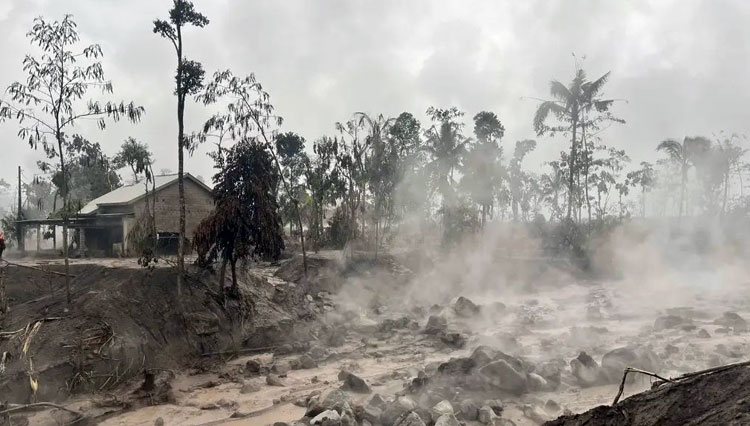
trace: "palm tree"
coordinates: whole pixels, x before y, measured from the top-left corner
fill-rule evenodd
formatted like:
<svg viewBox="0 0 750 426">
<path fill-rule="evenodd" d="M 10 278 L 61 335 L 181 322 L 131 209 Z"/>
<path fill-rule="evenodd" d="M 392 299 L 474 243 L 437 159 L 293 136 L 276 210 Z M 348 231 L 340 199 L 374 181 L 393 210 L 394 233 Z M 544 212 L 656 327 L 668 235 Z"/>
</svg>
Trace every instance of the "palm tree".
<svg viewBox="0 0 750 426">
<path fill-rule="evenodd" d="M 578 69 L 575 77 L 568 87 L 556 80 L 551 81 L 550 90 L 553 100 L 543 101 L 538 107 L 533 120 L 534 129 L 539 137 L 547 133 L 564 132 L 571 131 L 571 137 L 569 163 L 567 216 L 569 220 L 572 216 L 572 209 L 574 201 L 577 153 L 578 145 L 577 132 L 581 118 L 581 109 L 583 98 L 583 92 L 582 87 L 585 82 L 585 74 L 582 69 Z M 546 124 L 551 113 L 561 124 L 550 126 Z"/>
<path fill-rule="evenodd" d="M 686 192 L 688 180 L 688 172 L 696 158 L 710 149 L 711 141 L 704 137 L 685 137 L 681 143 L 673 139 L 668 139 L 661 142 L 657 147 L 657 151 L 663 151 L 669 156 L 669 160 L 680 166 L 681 181 L 680 186 L 681 186 L 679 210 L 678 217 L 682 217 L 683 211 L 687 212 L 687 201 Z"/>
<path fill-rule="evenodd" d="M 432 159 L 427 165 L 435 187 L 440 193 L 443 198 L 443 205 L 446 205 L 446 201 L 453 201 L 455 193 L 454 188 L 455 181 L 453 178 L 455 170 L 460 166 L 467 142 L 461 133 L 461 124 L 454 120 L 464 114 L 454 107 L 447 110 L 429 108 L 427 112 L 438 125 L 434 125 L 426 131 L 427 142 L 423 148 L 430 154 Z"/>
<path fill-rule="evenodd" d="M 609 71 L 594 81 L 588 81 L 585 71 L 581 68 L 577 68 L 575 77 L 568 86 L 554 79 L 550 84 L 550 93 L 553 99 L 544 101 L 538 107 L 533 120 L 534 129 L 539 137 L 548 133 L 553 134 L 557 132 L 570 132 L 571 136 L 569 162 L 567 217 L 571 219 L 575 196 L 577 192 L 576 180 L 580 178 L 578 147 L 582 141 L 586 156 L 584 163 L 584 179 L 588 181 L 588 147 L 586 143 L 586 128 L 598 129 L 601 123 L 607 121 L 624 122 L 610 114 L 609 109 L 615 100 L 611 99 L 601 99 L 600 93 L 609 76 Z M 557 118 L 559 124 L 550 126 L 547 122 L 550 114 Z M 577 136 L 579 126 L 583 135 L 579 143 Z M 586 193 L 590 219 L 590 204 Z M 595 114 L 594 118 L 588 115 Z"/>
<path fill-rule="evenodd" d="M 371 152 L 365 165 L 366 173 L 374 203 L 375 235 L 375 257 L 377 261 L 378 253 L 381 221 L 384 211 L 388 211 L 390 197 L 395 187 L 395 165 L 391 160 L 393 159 L 385 136 L 395 121 L 395 118 L 387 118 L 380 114 L 374 118 L 363 112 L 356 112 L 355 118 L 360 126 L 363 126 L 369 130 L 368 143 Z M 364 228 L 364 209 L 366 205 L 363 198 L 362 204 L 363 210 L 363 230 Z"/>
<path fill-rule="evenodd" d="M 736 136 L 734 135 L 717 143 L 716 152 L 718 165 L 722 176 L 723 193 L 722 208 L 721 213 L 725 215 L 727 206 L 729 189 L 729 182 L 730 176 L 733 170 L 737 170 L 741 164 L 741 160 L 747 151 L 736 144 L 734 140 Z"/>
</svg>

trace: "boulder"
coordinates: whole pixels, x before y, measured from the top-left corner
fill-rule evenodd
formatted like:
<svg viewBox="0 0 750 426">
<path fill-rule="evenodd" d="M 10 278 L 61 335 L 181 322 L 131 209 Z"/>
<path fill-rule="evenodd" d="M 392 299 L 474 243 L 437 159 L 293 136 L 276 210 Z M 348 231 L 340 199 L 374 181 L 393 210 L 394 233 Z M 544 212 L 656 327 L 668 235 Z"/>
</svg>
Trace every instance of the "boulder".
<svg viewBox="0 0 750 426">
<path fill-rule="evenodd" d="M 717 318 L 713 323 L 719 325 L 726 327 L 732 328 L 735 332 L 744 332 L 748 330 L 748 326 L 747 321 L 735 312 L 725 312 L 721 317 Z"/>
<path fill-rule="evenodd" d="M 271 372 L 281 376 L 285 375 L 291 370 L 291 366 L 289 362 L 275 362 L 271 367 Z"/>
<path fill-rule="evenodd" d="M 250 381 L 245 381 L 242 385 L 240 391 L 241 394 L 246 394 L 253 393 L 257 392 L 261 390 L 261 386 L 258 384 L 254 382 Z"/>
<path fill-rule="evenodd" d="M 479 422 L 485 425 L 493 425 L 494 421 L 497 416 L 492 409 L 488 406 L 482 406 L 478 411 L 478 418 Z"/>
<path fill-rule="evenodd" d="M 666 315 L 656 319 L 653 327 L 655 331 L 661 331 L 669 329 L 678 329 L 684 326 L 688 325 L 692 325 L 692 320 L 688 318 L 681 317 L 676 315 Z"/>
<path fill-rule="evenodd" d="M 583 387 L 588 387 L 598 385 L 606 381 L 606 376 L 596 361 L 583 351 L 576 358 L 570 361 L 571 370 L 573 375 L 577 379 L 579 384 Z"/>
<path fill-rule="evenodd" d="M 393 330 L 404 329 L 409 328 L 411 321 L 408 317 L 402 317 L 398 319 L 387 319 L 378 325 L 378 331 L 383 332 L 389 332 Z"/>
<path fill-rule="evenodd" d="M 431 410 L 431 417 L 434 422 L 436 422 L 438 418 L 444 415 L 451 415 L 451 416 L 455 413 L 451 404 L 448 400 L 442 400 L 433 406 Z"/>
<path fill-rule="evenodd" d="M 262 370 L 262 366 L 260 362 L 256 360 L 252 359 L 246 362 L 244 372 L 245 376 L 253 376 L 258 375 L 260 374 Z"/>
<path fill-rule="evenodd" d="M 708 331 L 704 329 L 700 329 L 697 334 L 698 337 L 704 339 L 712 338 Z"/>
<path fill-rule="evenodd" d="M 518 395 L 525 393 L 528 389 L 528 383 L 526 375 L 523 371 L 518 370 L 512 366 L 506 361 L 501 359 L 490 363 L 480 368 L 479 373 L 483 379 L 492 385 L 502 390 Z"/>
<path fill-rule="evenodd" d="M 475 304 L 470 300 L 462 296 L 460 296 L 454 304 L 453 308 L 456 315 L 460 317 L 467 318 L 474 317 L 480 313 L 480 307 Z"/>
<path fill-rule="evenodd" d="M 456 332 L 450 332 L 448 333 L 442 333 L 440 336 L 440 340 L 447 345 L 459 349 L 465 346 L 467 339 L 463 334 Z"/>
<path fill-rule="evenodd" d="M 298 358 L 290 363 L 291 367 L 296 370 L 303 369 L 312 369 L 318 367 L 318 364 L 310 355 L 304 354 Z"/>
<path fill-rule="evenodd" d="M 393 424 L 393 426 L 425 426 L 425 424 L 421 417 L 415 412 L 406 412 L 398 418 L 396 420 L 394 423 L 383 423 L 386 424 Z"/>
<path fill-rule="evenodd" d="M 323 412 L 312 418 L 310 424 L 314 426 L 337 426 L 341 425 L 341 416 L 337 411 L 333 410 L 327 410 Z"/>
<path fill-rule="evenodd" d="M 269 374 L 266 378 L 266 382 L 269 386 L 273 386 L 284 387 L 285 385 L 284 383 L 278 375 L 273 374 Z"/>
<path fill-rule="evenodd" d="M 444 333 L 447 329 L 447 321 L 444 317 L 437 315 L 432 315 L 429 317 L 423 333 L 430 335 L 438 335 Z"/>
<path fill-rule="evenodd" d="M 333 410 L 340 412 L 344 411 L 345 408 L 349 406 L 350 400 L 349 396 L 344 392 L 338 389 L 334 389 L 323 392 L 319 395 L 310 398 L 306 412 L 306 416 L 312 417 L 324 411 Z"/>
<path fill-rule="evenodd" d="M 462 419 L 472 421 L 477 420 L 478 416 L 478 412 L 480 407 L 478 403 L 471 399 L 464 399 L 460 404 L 460 410 L 459 414 Z"/>
<path fill-rule="evenodd" d="M 522 410 L 525 416 L 533 421 L 538 424 L 543 424 L 552 419 L 540 406 L 536 405 L 530 405 L 526 404 L 528 405 L 524 405 Z"/>
<path fill-rule="evenodd" d="M 412 412 L 417 408 L 417 404 L 410 398 L 405 396 L 396 397 L 396 400 L 387 405 L 380 418 L 380 422 L 385 425 L 391 425 L 395 423 L 399 417 L 408 413 Z M 419 417 L 416 413 L 411 413 Z"/>
<path fill-rule="evenodd" d="M 601 366 L 609 383 L 618 383 L 621 379 L 625 368 L 629 367 L 633 367 L 649 371 L 655 371 L 659 369 L 661 363 L 656 355 L 651 349 L 641 346 L 635 347 L 625 347 L 617 348 L 605 354 L 602 359 Z"/>
<path fill-rule="evenodd" d="M 497 416 L 499 416 L 503 413 L 504 407 L 502 401 L 498 399 L 488 399 L 488 400 L 483 401 L 482 406 L 486 406 L 490 407 Z"/>
<path fill-rule="evenodd" d="M 343 370 L 339 373 L 338 378 L 339 380 L 344 382 L 341 388 L 348 390 L 358 393 L 370 393 L 371 390 L 368 384 L 361 378 L 345 370 Z"/>
<path fill-rule="evenodd" d="M 486 345 L 480 345 L 475 348 L 469 358 L 474 361 L 476 365 L 480 367 L 485 365 L 495 360 L 497 356 L 500 351 Z"/>
<path fill-rule="evenodd" d="M 555 401 L 551 399 L 548 399 L 544 406 L 544 410 L 551 416 L 556 417 L 562 412 L 562 407 Z"/>
<path fill-rule="evenodd" d="M 434 426 L 461 426 L 456 418 L 453 414 L 446 414 L 439 417 L 435 421 Z"/>
<path fill-rule="evenodd" d="M 445 362 L 440 364 L 437 369 L 438 373 L 445 375 L 466 375 L 470 373 L 477 365 L 475 361 L 470 358 L 452 358 Z"/>
<path fill-rule="evenodd" d="M 551 390 L 551 388 L 547 381 L 542 376 L 535 373 L 527 373 L 527 379 L 530 391 L 542 391 Z"/>
<path fill-rule="evenodd" d="M 561 379 L 562 369 L 561 365 L 554 361 L 549 361 L 539 364 L 535 372 L 544 378 L 547 382 L 551 390 L 557 389 L 561 383 Z"/>
</svg>

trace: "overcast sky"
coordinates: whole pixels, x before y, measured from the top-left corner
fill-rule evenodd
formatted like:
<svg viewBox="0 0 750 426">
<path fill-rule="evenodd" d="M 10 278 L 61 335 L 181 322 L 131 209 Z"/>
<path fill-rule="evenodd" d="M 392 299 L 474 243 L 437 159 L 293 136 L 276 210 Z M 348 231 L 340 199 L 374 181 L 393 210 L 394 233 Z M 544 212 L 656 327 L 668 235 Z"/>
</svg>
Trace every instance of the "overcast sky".
<svg viewBox="0 0 750 426">
<path fill-rule="evenodd" d="M 634 161 L 655 160 L 654 146 L 663 139 L 725 131 L 747 133 L 750 122 L 750 2 L 742 0 L 608 1 L 561 0 L 557 1 L 277 0 L 196 0 L 194 5 L 212 21 L 205 29 L 189 29 L 184 36 L 188 58 L 201 61 L 207 71 L 229 68 L 238 76 L 254 72 L 270 95 L 278 113 L 286 119 L 282 130 L 300 132 L 308 141 L 335 133 L 334 122 L 347 120 L 355 110 L 394 116 L 407 110 L 423 120 L 425 108 L 457 106 L 471 116 L 482 110 L 495 111 L 506 127 L 505 147 L 520 139 L 534 137 L 531 122 L 537 101 L 523 97 L 546 97 L 551 78 L 568 82 L 574 73 L 574 51 L 592 79 L 610 70 L 612 74 L 604 95 L 627 100 L 617 104 L 614 111 L 628 122 L 604 132 L 605 142 L 627 149 Z M 100 142 L 108 154 L 114 154 L 125 137 L 131 136 L 148 143 L 157 160 L 156 169 L 176 169 L 176 99 L 173 95 L 174 51 L 169 43 L 152 33 L 152 20 L 166 17 L 171 0 L 0 0 L 0 88 L 25 78 L 20 66 L 25 54 L 33 51 L 25 35 L 36 16 L 59 20 L 67 13 L 75 16 L 83 41 L 102 45 L 104 73 L 115 84 L 112 99 L 133 100 L 147 109 L 141 124 L 118 123 L 101 132 L 88 124 L 75 129 L 89 139 Z M 22 165 L 26 179 L 34 178 L 36 160 L 42 156 L 16 137 L 16 122 L 0 123 L 3 165 L 0 176 L 14 183 L 16 166 Z M 210 180 L 213 173 L 206 146 L 186 162 L 186 170 Z M 530 164 L 540 164 L 566 147 L 564 141 L 537 137 L 539 147 Z M 187 131 L 197 130 L 212 110 L 193 103 L 187 106 Z"/>
</svg>

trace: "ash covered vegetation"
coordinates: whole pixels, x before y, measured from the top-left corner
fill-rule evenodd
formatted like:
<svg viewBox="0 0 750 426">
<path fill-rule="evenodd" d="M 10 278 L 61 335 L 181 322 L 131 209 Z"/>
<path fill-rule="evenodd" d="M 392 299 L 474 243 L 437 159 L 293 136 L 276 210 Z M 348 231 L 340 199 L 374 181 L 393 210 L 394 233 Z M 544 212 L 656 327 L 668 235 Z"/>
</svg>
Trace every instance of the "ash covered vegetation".
<svg viewBox="0 0 750 426">
<path fill-rule="evenodd" d="M 748 141 L 741 128 L 638 142 L 650 146 L 645 161 L 637 161 L 608 135 L 629 124 L 629 93 L 609 93 L 617 74 L 593 69 L 576 56 L 569 74 L 545 83 L 549 91 L 525 95 L 536 106 L 523 123 L 511 126 L 492 110 L 467 111 L 455 103 L 392 114 L 356 111 L 331 124 L 329 134 L 305 134 L 287 126 L 261 76 L 244 69 L 206 71 L 203 64 L 187 55 L 213 24 L 191 1 L 174 0 L 166 16 L 153 21 L 153 37 L 175 63 L 173 85 L 163 91 L 176 99 L 175 140 L 168 143 L 177 161 L 175 203 L 164 209 L 163 187 L 172 171 L 161 169 L 155 143 L 128 137 L 111 156 L 102 130 L 117 120 L 138 123 L 152 111 L 134 102 L 110 101 L 114 86 L 104 75 L 100 45 L 83 43 L 75 18 L 35 19 L 27 35 L 32 45 L 20 68 L 23 79 L 10 84 L 0 102 L 0 126 L 9 126 L 40 158 L 32 180 L 18 171 L 17 199 L 0 224 L 8 249 L 0 262 L 0 424 L 258 424 L 280 426 L 381 426 L 746 424 L 750 422 L 748 352 L 750 300 L 747 296 L 750 200 L 745 192 Z M 122 222 L 115 259 L 95 256 L 86 247 L 88 229 L 84 205 L 128 184 L 142 189 L 142 206 L 131 214 L 108 213 Z M 199 215 L 194 190 L 202 180 L 187 173 L 189 157 L 211 164 L 209 211 Z M 35 237 L 37 252 L 26 250 Z"/>
</svg>

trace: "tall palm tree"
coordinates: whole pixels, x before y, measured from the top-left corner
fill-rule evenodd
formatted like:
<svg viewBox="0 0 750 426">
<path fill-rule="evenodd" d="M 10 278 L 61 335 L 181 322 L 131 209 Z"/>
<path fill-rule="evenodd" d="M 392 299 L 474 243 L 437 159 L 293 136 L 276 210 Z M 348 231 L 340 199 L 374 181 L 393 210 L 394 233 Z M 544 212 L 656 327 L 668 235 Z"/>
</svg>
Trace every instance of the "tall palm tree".
<svg viewBox="0 0 750 426">
<path fill-rule="evenodd" d="M 454 171 L 460 166 L 465 150 L 466 140 L 461 133 L 461 125 L 455 119 L 464 114 L 454 108 L 447 110 L 438 110 L 431 108 L 427 111 L 438 124 L 433 126 L 426 131 L 427 142 L 423 148 L 429 153 L 432 159 L 427 165 L 432 177 L 433 183 L 443 198 L 443 205 L 448 201 L 452 201 L 454 197 Z"/>
<path fill-rule="evenodd" d="M 710 149 L 711 144 L 710 140 L 704 137 L 685 137 L 681 143 L 673 139 L 668 139 L 659 143 L 657 147 L 657 151 L 661 151 L 666 153 L 671 161 L 679 165 L 681 176 L 681 184 L 680 201 L 678 217 L 683 217 L 683 212 L 687 212 L 687 201 L 686 192 L 688 180 L 688 173 L 689 169 L 693 164 L 696 158 L 705 153 Z"/>
<path fill-rule="evenodd" d="M 366 159 L 365 167 L 367 178 L 373 198 L 375 214 L 375 260 L 378 256 L 379 238 L 381 221 L 384 211 L 388 211 L 389 200 L 395 186 L 394 178 L 395 174 L 393 169 L 396 165 L 391 163 L 392 158 L 390 154 L 385 136 L 395 121 L 395 118 L 387 118 L 381 114 L 373 117 L 363 112 L 356 112 L 355 118 L 360 126 L 364 127 L 370 132 L 367 137 L 370 154 Z M 363 198 L 362 203 L 363 231 L 365 218 L 364 212 L 366 204 L 364 199 L 365 191 L 361 191 Z"/>
<path fill-rule="evenodd" d="M 574 198 L 581 188 L 576 188 L 576 182 L 580 177 L 581 168 L 578 150 L 581 142 L 586 155 L 584 163 L 584 178 L 586 185 L 586 196 L 590 219 L 590 204 L 588 200 L 587 184 L 588 176 L 588 148 L 585 137 L 587 128 L 597 128 L 604 121 L 624 122 L 614 116 L 608 111 L 615 99 L 601 99 L 601 91 L 609 76 L 609 71 L 594 81 L 587 80 L 585 71 L 581 68 L 577 68 L 575 77 L 568 86 L 556 80 L 550 82 L 550 93 L 553 99 L 544 101 L 538 106 L 533 122 L 534 128 L 538 136 L 560 132 L 569 132 L 571 136 L 569 160 L 567 217 L 571 218 L 574 205 Z M 551 125 L 547 124 L 550 114 L 556 118 L 559 123 Z M 579 127 L 581 131 L 581 141 L 577 140 Z"/>
<path fill-rule="evenodd" d="M 586 80 L 585 74 L 582 69 L 578 69 L 569 87 L 556 80 L 550 82 L 550 93 L 553 99 L 542 102 L 537 109 L 533 121 L 534 129 L 539 137 L 547 133 L 564 132 L 571 132 L 571 137 L 569 163 L 567 216 L 569 220 L 572 216 L 572 209 L 574 202 L 575 192 L 576 164 L 578 156 L 578 145 L 577 132 L 581 119 L 581 110 L 583 99 L 583 91 L 582 87 Z M 558 119 L 559 124 L 550 126 L 546 124 L 551 113 Z"/>
</svg>

